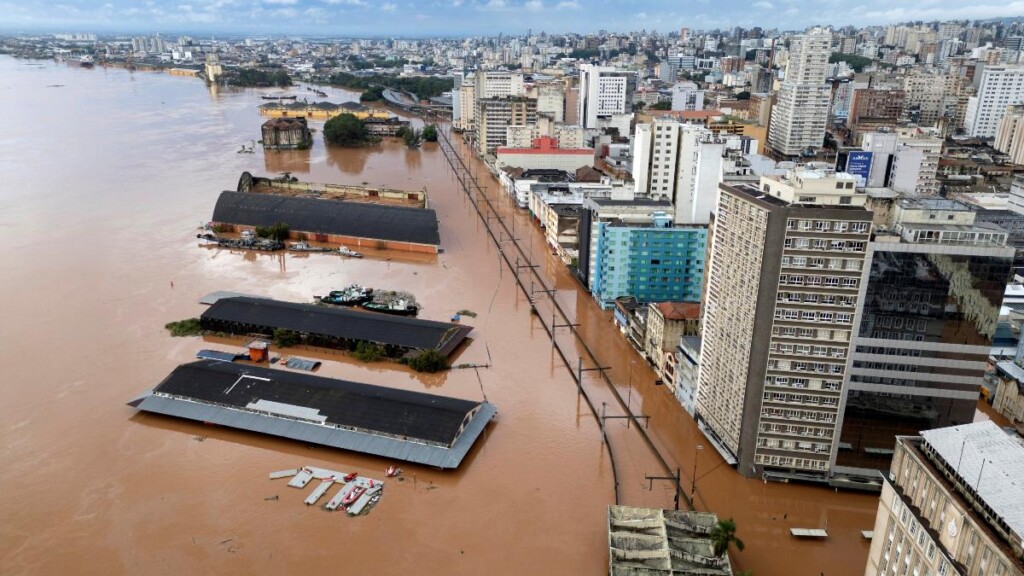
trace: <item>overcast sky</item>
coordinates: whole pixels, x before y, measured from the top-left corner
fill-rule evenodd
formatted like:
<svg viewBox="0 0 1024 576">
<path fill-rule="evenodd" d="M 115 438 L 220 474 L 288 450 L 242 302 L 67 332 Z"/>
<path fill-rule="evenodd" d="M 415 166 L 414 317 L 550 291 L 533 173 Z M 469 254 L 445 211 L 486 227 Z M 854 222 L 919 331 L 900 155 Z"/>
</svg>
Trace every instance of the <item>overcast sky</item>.
<svg viewBox="0 0 1024 576">
<path fill-rule="evenodd" d="M 0 28 L 11 30 L 122 32 L 222 32 L 244 34 L 325 34 L 341 36 L 402 36 L 519 34 L 527 31 L 572 32 L 651 30 L 666 32 L 685 26 L 696 29 L 744 27 L 800 29 L 817 24 L 861 26 L 915 20 L 983 19 L 1024 15 L 1024 0 L 1005 2 L 990 0 L 847 0 L 131 0 L 0 0 Z"/>
</svg>

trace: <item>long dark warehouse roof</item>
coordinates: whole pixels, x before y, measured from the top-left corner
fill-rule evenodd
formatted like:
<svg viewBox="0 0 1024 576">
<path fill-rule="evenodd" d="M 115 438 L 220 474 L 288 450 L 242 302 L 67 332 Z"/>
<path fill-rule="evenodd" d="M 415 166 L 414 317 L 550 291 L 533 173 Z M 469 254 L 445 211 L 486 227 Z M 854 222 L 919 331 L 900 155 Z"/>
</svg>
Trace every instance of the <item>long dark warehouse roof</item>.
<svg viewBox="0 0 1024 576">
<path fill-rule="evenodd" d="M 448 468 L 456 468 L 497 409 L 491 404 L 309 375 L 212 360 L 203 360 L 179 366 L 157 386 L 129 403 L 141 410 L 206 422 L 355 451 Z"/>
<path fill-rule="evenodd" d="M 438 220 L 434 210 L 428 209 L 268 194 L 225 191 L 220 194 L 212 218 L 213 222 L 251 226 L 270 226 L 279 222 L 287 223 L 291 230 L 313 233 L 321 233 L 429 245 L 440 245 Z"/>
<path fill-rule="evenodd" d="M 278 328 L 336 338 L 367 341 L 379 344 L 420 350 L 435 349 L 445 355 L 450 355 L 472 330 L 472 326 L 375 313 L 344 308 L 332 308 L 310 304 L 304 304 L 250 297 L 233 297 L 219 299 L 202 314 L 201 321 L 227 322 Z"/>
</svg>

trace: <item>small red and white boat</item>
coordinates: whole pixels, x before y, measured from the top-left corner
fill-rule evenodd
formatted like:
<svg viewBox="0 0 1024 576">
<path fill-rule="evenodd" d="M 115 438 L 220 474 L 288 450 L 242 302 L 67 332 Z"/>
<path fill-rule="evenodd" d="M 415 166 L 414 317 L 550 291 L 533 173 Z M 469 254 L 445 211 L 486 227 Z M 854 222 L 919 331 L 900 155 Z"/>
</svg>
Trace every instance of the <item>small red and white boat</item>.
<svg viewBox="0 0 1024 576">
<path fill-rule="evenodd" d="M 397 476 L 401 474 L 402 470 L 392 465 L 386 471 L 386 477 L 393 477 Z"/>
<path fill-rule="evenodd" d="M 344 476 L 343 480 L 347 483 L 352 481 L 356 479 L 357 475 L 357 474 L 353 472 L 348 474 Z"/>
<path fill-rule="evenodd" d="M 354 503 L 362 496 L 366 489 L 362 487 L 356 487 L 353 491 L 349 493 L 344 497 L 342 501 L 342 505 L 347 507 Z"/>
</svg>

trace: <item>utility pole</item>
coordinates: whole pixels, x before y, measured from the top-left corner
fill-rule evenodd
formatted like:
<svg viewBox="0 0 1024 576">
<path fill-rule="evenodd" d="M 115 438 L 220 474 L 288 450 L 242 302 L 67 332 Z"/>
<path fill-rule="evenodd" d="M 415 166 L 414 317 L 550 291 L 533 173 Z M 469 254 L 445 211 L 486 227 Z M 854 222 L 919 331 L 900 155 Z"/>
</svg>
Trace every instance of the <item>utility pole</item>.
<svg viewBox="0 0 1024 576">
<path fill-rule="evenodd" d="M 691 504 L 694 500 L 695 494 L 695 487 L 697 476 L 697 461 L 699 453 L 703 448 L 702 444 L 696 444 L 695 448 L 692 477 L 690 497 Z"/>
<path fill-rule="evenodd" d="M 603 371 L 612 369 L 609 367 L 605 367 L 583 368 L 583 362 L 582 357 L 578 357 L 577 380 L 578 389 L 578 393 L 582 394 L 582 378 L 584 372 L 594 371 L 598 371 L 603 374 Z"/>
<path fill-rule="evenodd" d="M 649 490 L 652 489 L 654 480 L 670 480 L 674 482 L 675 491 L 674 500 L 674 506 L 675 510 L 679 510 L 679 503 L 681 494 L 680 477 L 680 472 L 678 467 L 674 476 L 644 476 L 649 482 Z"/>
</svg>

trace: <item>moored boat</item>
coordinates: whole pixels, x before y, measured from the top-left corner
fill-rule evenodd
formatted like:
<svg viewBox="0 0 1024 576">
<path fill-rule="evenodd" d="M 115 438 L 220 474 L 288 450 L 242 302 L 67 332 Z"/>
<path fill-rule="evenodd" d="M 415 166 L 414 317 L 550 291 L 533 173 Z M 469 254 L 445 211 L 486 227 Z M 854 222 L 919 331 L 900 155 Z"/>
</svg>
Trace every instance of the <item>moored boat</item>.
<svg viewBox="0 0 1024 576">
<path fill-rule="evenodd" d="M 400 316 L 416 316 L 418 313 L 418 307 L 413 304 L 409 304 L 407 300 L 403 299 L 399 299 L 387 303 L 369 302 L 362 304 L 363 308 L 370 311 Z"/>
<path fill-rule="evenodd" d="M 323 247 L 312 246 L 305 242 L 299 242 L 293 243 L 288 246 L 288 249 L 292 251 L 303 252 L 329 252 L 333 250 L 329 248 Z"/>
<path fill-rule="evenodd" d="M 356 502 L 363 494 L 367 489 L 363 487 L 356 487 L 344 497 L 342 501 L 342 505 L 346 507 Z"/>
<path fill-rule="evenodd" d="M 79 62 L 80 66 L 85 67 L 93 67 L 94 63 L 94 59 L 92 55 L 87 54 L 80 57 Z"/>
<path fill-rule="evenodd" d="M 342 246 L 343 247 L 339 247 L 338 251 L 341 255 L 351 257 L 357 258 L 361 258 L 364 256 L 360 253 L 352 250 L 346 247 Z"/>
<path fill-rule="evenodd" d="M 355 306 L 369 302 L 373 296 L 373 289 L 363 287 L 357 284 L 353 284 L 342 290 L 332 291 L 325 296 L 314 297 L 323 303 L 344 306 Z"/>
</svg>

